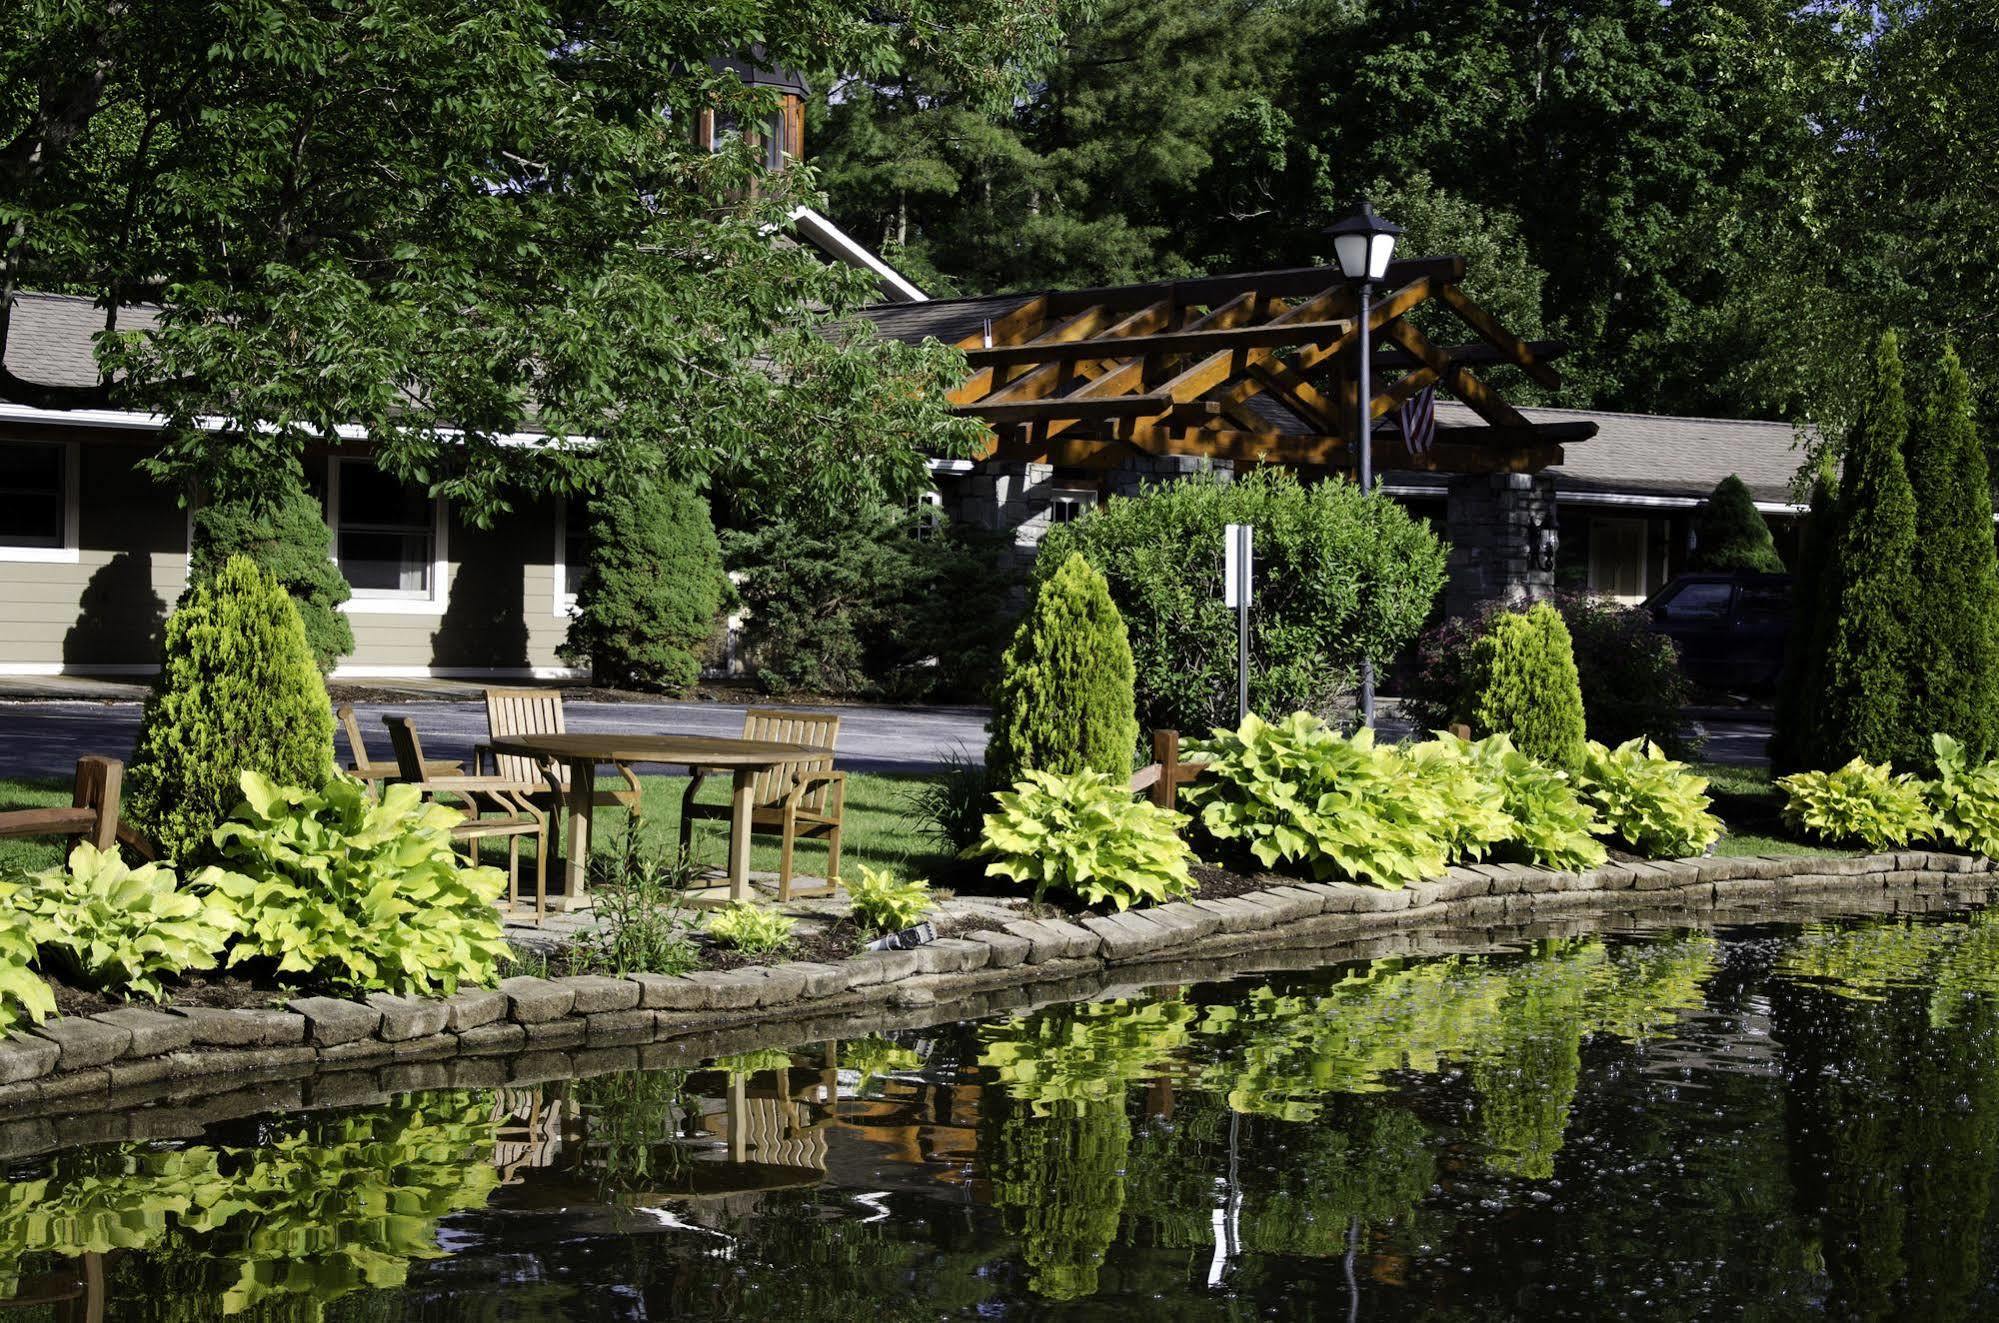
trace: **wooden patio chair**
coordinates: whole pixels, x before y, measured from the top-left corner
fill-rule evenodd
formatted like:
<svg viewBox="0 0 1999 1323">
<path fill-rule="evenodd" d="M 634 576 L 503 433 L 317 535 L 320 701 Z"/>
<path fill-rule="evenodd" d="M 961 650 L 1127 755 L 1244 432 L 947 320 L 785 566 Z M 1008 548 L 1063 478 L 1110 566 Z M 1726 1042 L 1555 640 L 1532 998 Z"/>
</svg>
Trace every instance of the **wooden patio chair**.
<svg viewBox="0 0 1999 1323">
<path fill-rule="evenodd" d="M 485 693 L 490 738 L 566 733 L 562 696 L 558 690 L 535 688 L 486 689 Z M 566 795 L 568 788 L 568 769 L 558 762 L 548 771 L 538 768 L 533 760 L 516 755 L 495 755 L 489 745 L 481 744 L 474 751 L 475 773 L 490 764 L 494 774 L 539 787 L 550 774 Z M 616 765 L 626 784 L 621 788 L 598 790 L 591 807 L 625 807 L 635 823 L 642 817 L 642 788 L 638 777 L 628 766 Z M 534 795 L 538 804 L 552 798 L 548 792 L 537 790 Z"/>
<path fill-rule="evenodd" d="M 778 889 L 780 901 L 833 894 L 838 886 L 846 775 L 833 769 L 839 725 L 838 715 L 751 709 L 745 713 L 743 739 L 802 744 L 825 750 L 821 755 L 786 763 L 754 775 L 751 836 L 778 836 L 782 839 Z M 698 804 L 695 798 L 706 776 L 719 774 L 716 768 L 693 768 L 683 798 L 679 846 L 684 857 L 689 850 L 694 820 L 731 818 L 731 805 Z M 795 847 L 800 840 L 825 840 L 828 853 L 825 885 L 795 892 L 792 887 Z"/>
<path fill-rule="evenodd" d="M 481 840 L 500 837 L 508 842 L 508 910 L 521 905 L 519 849 L 523 836 L 536 838 L 534 921 L 538 926 L 546 916 L 548 855 L 550 850 L 549 815 L 529 801 L 535 787 L 497 776 L 429 774 L 417 730 L 409 717 L 384 715 L 397 757 L 397 781 L 414 786 L 428 797 L 453 799 L 468 816 L 451 830 L 454 839 L 466 842 L 468 857 L 476 864 Z"/>
<path fill-rule="evenodd" d="M 83 837 L 99 850 L 108 851 L 123 843 L 147 860 L 157 857 L 152 843 L 120 819 L 124 764 L 118 760 L 97 756 L 83 756 L 76 763 L 72 806 L 0 811 L 0 838 L 44 837 Z"/>
<path fill-rule="evenodd" d="M 393 759 L 386 761 L 373 759 L 367 749 L 354 707 L 350 704 L 341 704 L 336 710 L 336 715 L 345 735 L 350 750 L 350 759 L 347 772 L 375 787 L 386 781 L 400 779 L 399 764 Z M 426 763 L 426 775 L 455 776 L 463 773 L 463 763 L 458 761 L 431 761 Z"/>
</svg>

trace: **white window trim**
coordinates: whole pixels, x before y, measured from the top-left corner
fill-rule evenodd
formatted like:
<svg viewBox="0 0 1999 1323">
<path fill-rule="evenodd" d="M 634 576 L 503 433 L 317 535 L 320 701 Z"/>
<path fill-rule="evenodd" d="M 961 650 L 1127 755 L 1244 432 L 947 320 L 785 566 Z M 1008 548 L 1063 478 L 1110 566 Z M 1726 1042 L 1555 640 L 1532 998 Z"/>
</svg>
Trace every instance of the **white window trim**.
<svg viewBox="0 0 1999 1323">
<path fill-rule="evenodd" d="M 1079 518 L 1093 510 L 1101 503 L 1101 494 L 1094 488 L 1080 487 L 1056 487 L 1049 489 L 1046 516 L 1050 525 L 1057 523 L 1054 512 L 1058 503 L 1066 500 L 1076 502 L 1081 508 L 1074 518 Z"/>
<path fill-rule="evenodd" d="M 1651 594 L 1651 520 L 1640 516 L 1601 516 L 1590 519 L 1590 546 L 1588 558 L 1588 580 L 1591 593 L 1602 594 L 1622 603 L 1635 604 L 1643 601 Z M 1599 582 L 1598 565 L 1595 543 L 1598 528 L 1608 524 L 1635 525 L 1640 529 L 1638 571 L 1638 592 L 1632 597 L 1611 592 L 1613 585 L 1604 585 Z"/>
<path fill-rule="evenodd" d="M 339 608 L 346 614 L 440 616 L 445 612 L 449 561 L 447 503 L 441 496 L 434 499 L 432 510 L 433 559 L 428 590 L 422 593 L 393 590 L 353 590 L 353 596 Z M 327 522 L 332 535 L 331 557 L 338 566 L 340 519 L 341 466 L 346 463 L 372 463 L 362 457 L 330 456 L 328 460 L 327 491 Z"/>
<path fill-rule="evenodd" d="M 27 547 L 0 545 L 0 563 L 80 564 L 80 443 L 75 441 L 46 442 L 22 441 L 7 444 L 46 444 L 60 447 L 63 453 L 64 487 L 64 507 L 61 545 L 54 547 Z"/>
<path fill-rule="evenodd" d="M 567 569 L 567 519 L 568 499 L 557 496 L 552 498 L 554 518 L 552 613 L 556 618 L 569 619 L 575 617 L 579 608 L 577 595 L 566 591 Z"/>
</svg>

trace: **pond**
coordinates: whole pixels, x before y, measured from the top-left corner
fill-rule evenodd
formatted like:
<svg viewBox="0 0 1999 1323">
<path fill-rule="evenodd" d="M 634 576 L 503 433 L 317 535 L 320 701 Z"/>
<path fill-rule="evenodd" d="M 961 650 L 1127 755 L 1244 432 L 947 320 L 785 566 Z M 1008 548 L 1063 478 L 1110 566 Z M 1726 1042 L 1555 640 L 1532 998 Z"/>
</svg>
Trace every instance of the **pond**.
<svg viewBox="0 0 1999 1323">
<path fill-rule="evenodd" d="M 1249 1318 L 1975 1317 L 1998 1306 L 1993 1185 L 1999 1170 L 1999 920 L 1963 913 L 1549 939 L 1501 949 L 1140 992 L 930 1030 L 727 1057 L 698 1070 L 623 1074 L 521 1089 L 413 1094 L 383 1106 L 216 1123 L 195 1140 L 69 1150 L 0 1171 L 0 1301 L 25 1318 L 626 1319 Z"/>
</svg>

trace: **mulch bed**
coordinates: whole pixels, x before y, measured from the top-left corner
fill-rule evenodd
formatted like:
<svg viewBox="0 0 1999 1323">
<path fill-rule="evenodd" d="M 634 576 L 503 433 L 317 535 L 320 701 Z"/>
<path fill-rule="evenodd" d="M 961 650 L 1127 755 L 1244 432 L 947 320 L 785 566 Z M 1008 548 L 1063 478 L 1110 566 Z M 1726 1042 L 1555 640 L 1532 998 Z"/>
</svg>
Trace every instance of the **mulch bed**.
<svg viewBox="0 0 1999 1323">
<path fill-rule="evenodd" d="M 222 1009 L 263 1009 L 322 990 L 282 985 L 270 979 L 246 976 L 240 971 L 214 971 L 184 975 L 164 982 L 167 999 L 161 1006 L 204 1007 Z M 155 1004 L 143 998 L 128 999 L 90 989 L 78 988 L 50 975 L 47 980 L 55 997 L 59 1013 L 64 1016 L 86 1016 L 131 1005 L 153 1009 Z"/>
<path fill-rule="evenodd" d="M 848 919 L 841 919 L 819 933 L 796 938 L 781 950 L 752 956 L 738 951 L 712 946 L 702 947 L 700 969 L 724 970 L 797 961 L 831 964 L 862 952 L 874 935 Z M 938 938 L 953 937 L 988 926 L 988 922 L 981 919 L 960 918 L 932 920 Z"/>
</svg>

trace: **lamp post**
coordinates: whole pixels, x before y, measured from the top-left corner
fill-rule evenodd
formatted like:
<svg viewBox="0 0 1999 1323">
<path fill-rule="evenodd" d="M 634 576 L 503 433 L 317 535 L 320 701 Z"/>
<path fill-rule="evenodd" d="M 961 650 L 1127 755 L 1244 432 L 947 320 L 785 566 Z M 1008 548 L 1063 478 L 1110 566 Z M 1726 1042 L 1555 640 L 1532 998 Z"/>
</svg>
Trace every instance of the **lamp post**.
<svg viewBox="0 0 1999 1323">
<path fill-rule="evenodd" d="M 1374 284 L 1385 277 L 1401 227 L 1378 216 L 1368 202 L 1362 201 L 1354 214 L 1324 230 L 1333 242 L 1335 257 L 1345 279 L 1354 286 L 1358 299 L 1358 365 L 1355 439 L 1358 447 L 1358 478 L 1366 498 L 1374 498 L 1372 448 L 1370 300 Z M 1362 725 L 1372 728 L 1375 717 L 1373 657 L 1362 655 L 1360 703 Z"/>
</svg>

